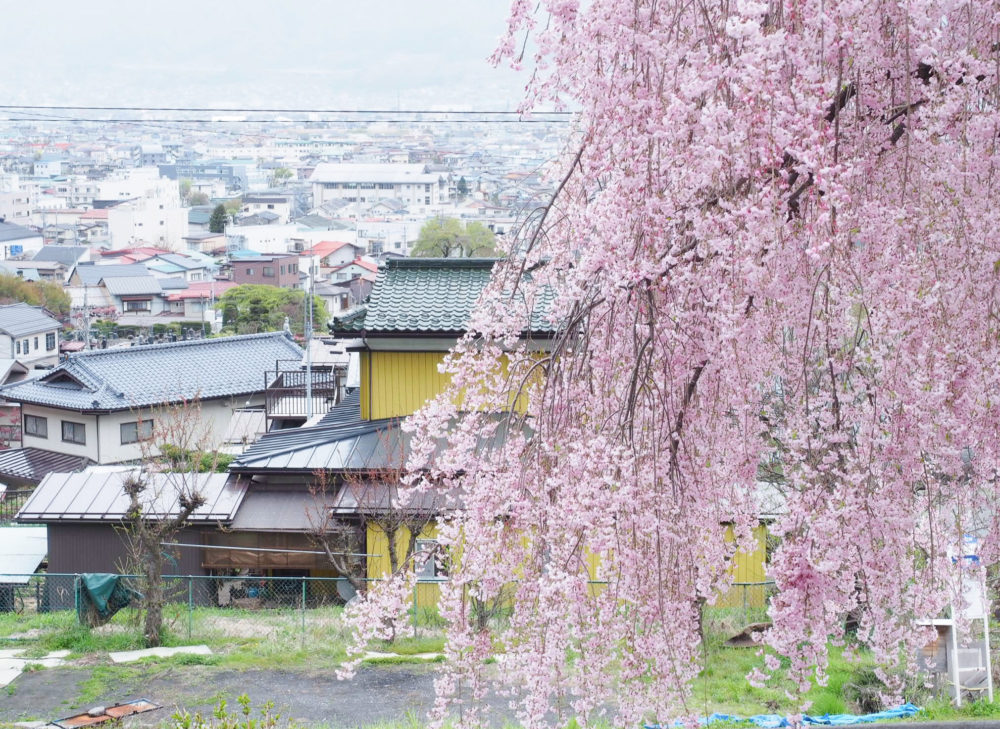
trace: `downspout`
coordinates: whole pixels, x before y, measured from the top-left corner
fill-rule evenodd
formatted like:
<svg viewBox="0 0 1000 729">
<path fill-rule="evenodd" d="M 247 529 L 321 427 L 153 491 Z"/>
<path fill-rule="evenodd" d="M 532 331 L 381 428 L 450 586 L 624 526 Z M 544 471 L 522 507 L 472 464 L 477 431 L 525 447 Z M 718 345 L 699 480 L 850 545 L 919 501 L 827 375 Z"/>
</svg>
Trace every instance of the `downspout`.
<svg viewBox="0 0 1000 729">
<path fill-rule="evenodd" d="M 100 413 L 95 414 L 96 432 L 97 456 L 97 463 L 101 465 L 101 455 L 100 424 Z"/>
<path fill-rule="evenodd" d="M 372 398 L 373 384 L 373 368 L 372 364 L 373 356 L 372 351 L 368 345 L 366 337 L 362 337 L 364 345 L 369 353 L 368 362 L 368 388 L 367 396 L 369 404 L 369 419 L 373 421 L 373 402 Z"/>
</svg>

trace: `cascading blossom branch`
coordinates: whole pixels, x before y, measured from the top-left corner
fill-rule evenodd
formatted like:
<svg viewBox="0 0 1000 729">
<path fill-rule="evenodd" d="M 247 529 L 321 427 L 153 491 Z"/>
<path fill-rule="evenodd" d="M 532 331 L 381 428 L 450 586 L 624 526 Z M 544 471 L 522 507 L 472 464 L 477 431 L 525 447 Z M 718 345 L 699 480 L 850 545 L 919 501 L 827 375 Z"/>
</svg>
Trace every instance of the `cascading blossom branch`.
<svg viewBox="0 0 1000 729">
<path fill-rule="evenodd" d="M 801 691 L 824 678 L 828 641 L 843 636 L 846 614 L 858 617 L 858 639 L 882 661 L 890 692 L 901 668 L 928 637 L 913 622 L 938 613 L 957 593 L 956 555 L 964 534 L 982 533 L 984 563 L 996 563 L 998 418 L 998 135 L 1000 131 L 1000 7 L 996 1 L 886 0 L 694 3 L 605 0 L 517 0 L 497 59 L 533 65 L 527 105 L 565 104 L 580 111 L 574 149 L 551 205 L 531 219 L 505 262 L 500 264 L 465 337 L 445 362 L 452 389 L 415 416 L 410 466 L 427 487 L 461 487 L 463 507 L 441 533 L 452 564 L 441 605 L 450 633 L 437 716 L 458 705 L 466 725 L 482 717 L 465 713 L 491 682 L 508 691 L 525 727 L 550 726 L 572 715 L 587 723 L 611 706 L 622 723 L 694 715 L 689 685 L 699 669 L 699 614 L 727 585 L 735 549 L 748 546 L 759 519 L 758 484 L 766 469 L 784 499 L 770 531 L 780 539 L 768 569 L 777 586 L 765 644 L 791 663 L 787 674 Z M 541 309 L 559 333 L 551 342 L 522 336 Z"/>
</svg>

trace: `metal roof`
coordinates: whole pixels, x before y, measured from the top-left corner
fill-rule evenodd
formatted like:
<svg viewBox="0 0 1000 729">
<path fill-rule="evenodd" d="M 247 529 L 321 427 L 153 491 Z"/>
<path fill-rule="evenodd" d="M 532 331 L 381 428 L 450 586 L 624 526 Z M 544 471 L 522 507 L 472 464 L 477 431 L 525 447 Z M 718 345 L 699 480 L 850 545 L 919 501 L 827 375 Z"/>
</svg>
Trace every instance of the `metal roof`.
<svg viewBox="0 0 1000 729">
<path fill-rule="evenodd" d="M 160 294 L 163 290 L 158 279 L 148 274 L 141 276 L 121 276 L 102 279 L 104 285 L 110 294 L 116 296 L 131 295 Z"/>
<path fill-rule="evenodd" d="M 387 260 L 379 269 L 366 309 L 340 319 L 334 319 L 329 329 L 336 336 L 351 336 L 361 332 L 366 336 L 413 334 L 459 336 L 467 330 L 471 314 L 499 259 L 487 258 L 402 258 Z M 532 313 L 530 328 L 533 333 L 548 334 L 555 328 L 545 320 L 540 309 L 548 308 L 544 304 Z"/>
<path fill-rule="evenodd" d="M 81 285 L 96 286 L 103 279 L 124 276 L 135 277 L 148 275 L 148 270 L 144 263 L 122 264 L 97 264 L 90 262 L 76 264 L 75 274 L 79 277 Z"/>
<path fill-rule="evenodd" d="M 16 303 L 0 307 L 0 331 L 14 337 L 43 332 L 61 328 L 60 322 L 46 314 L 42 308 L 31 306 L 25 303 Z"/>
<path fill-rule="evenodd" d="M 121 522 L 125 517 L 129 507 L 129 499 L 124 489 L 125 479 L 136 476 L 138 469 L 123 471 L 106 471 L 75 473 L 51 473 L 38 485 L 16 516 L 18 522 L 54 522 L 75 521 L 98 522 Z M 140 499 L 147 517 L 162 518 L 177 515 L 180 511 L 179 499 L 182 494 L 199 493 L 205 498 L 205 504 L 193 512 L 190 518 L 191 522 L 230 522 L 246 493 L 246 482 L 226 474 L 212 473 L 201 474 L 165 472 L 146 475 L 148 485 Z"/>
<path fill-rule="evenodd" d="M 28 239 L 33 238 L 40 238 L 42 234 L 25 227 L 11 222 L 0 221 L 0 241 L 4 242 Z"/>
<path fill-rule="evenodd" d="M 266 433 L 230 464 L 230 472 L 257 473 L 275 471 L 286 471 L 312 473 L 318 470 L 341 471 L 362 471 L 398 468 L 405 464 L 411 435 L 401 428 L 399 419 L 363 420 L 360 416 L 360 398 L 355 394 L 347 397 L 327 414 L 315 425 Z M 497 447 L 505 438 L 504 426 L 496 428 L 489 436 L 481 436 L 477 448 L 484 449 Z M 439 452 L 446 447 L 446 439 L 442 438 L 438 443 Z"/>
<path fill-rule="evenodd" d="M 326 499 L 319 495 L 315 496 L 307 491 L 295 491 L 261 490 L 249 489 L 237 511 L 230 527 L 235 531 L 278 531 L 307 532 L 322 523 L 325 511 L 329 506 Z"/>
<path fill-rule="evenodd" d="M 263 390 L 265 373 L 275 367 L 276 360 L 302 359 L 303 350 L 282 332 L 215 338 L 82 352 L 72 355 L 41 379 L 10 385 L 3 389 L 3 395 L 7 400 L 81 411 L 114 411 L 185 401 L 243 395 Z"/>
<path fill-rule="evenodd" d="M 84 246 L 75 246 L 45 245 L 34 256 L 32 260 L 37 261 L 61 263 L 68 266 L 75 264 L 89 249 Z"/>
<path fill-rule="evenodd" d="M 188 282 L 182 277 L 168 277 L 166 278 L 160 278 L 159 281 L 160 285 L 163 290 L 183 290 L 188 288 Z"/>
<path fill-rule="evenodd" d="M 383 468 L 402 463 L 401 439 L 402 435 L 397 422 L 392 420 L 362 420 L 360 416 L 360 397 L 354 394 L 335 407 L 314 426 L 275 431 L 265 434 L 230 465 L 232 472 L 271 470 L 311 471 L 319 470 L 362 470 Z"/>
<path fill-rule="evenodd" d="M 24 483 L 38 484 L 47 474 L 57 471 L 69 472 L 79 470 L 85 467 L 89 461 L 85 458 L 28 447 L 26 448 L 0 450 L 0 480 L 16 481 Z"/>
<path fill-rule="evenodd" d="M 30 578 L 45 558 L 48 550 L 47 543 L 47 528 L 35 526 L 15 526 L 11 527 L 0 527 L 0 584 L 27 584 Z"/>
<path fill-rule="evenodd" d="M 420 490 L 401 488 L 395 484 L 371 482 L 346 483 L 341 486 L 336 497 L 330 505 L 331 513 L 338 515 L 346 515 L 360 513 L 369 515 L 400 511 L 437 513 L 457 508 L 461 503 L 461 496 L 457 488 L 449 491 L 425 489 Z"/>
</svg>

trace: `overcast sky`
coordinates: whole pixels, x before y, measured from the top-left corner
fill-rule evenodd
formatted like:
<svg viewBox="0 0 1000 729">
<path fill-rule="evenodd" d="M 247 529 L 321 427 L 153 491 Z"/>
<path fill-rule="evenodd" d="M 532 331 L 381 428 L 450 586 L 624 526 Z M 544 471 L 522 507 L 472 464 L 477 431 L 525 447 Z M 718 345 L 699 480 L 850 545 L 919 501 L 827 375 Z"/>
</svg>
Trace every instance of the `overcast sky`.
<svg viewBox="0 0 1000 729">
<path fill-rule="evenodd" d="M 509 0 L 240 0 L 231 3 L 214 0 L 46 0 L 4 3 L 0 58 L 5 78 L 0 90 L 0 103 L 53 104 L 342 107 L 514 109 L 521 97 L 525 76 L 505 69 L 494 69 L 486 62 L 503 30 Z"/>
</svg>

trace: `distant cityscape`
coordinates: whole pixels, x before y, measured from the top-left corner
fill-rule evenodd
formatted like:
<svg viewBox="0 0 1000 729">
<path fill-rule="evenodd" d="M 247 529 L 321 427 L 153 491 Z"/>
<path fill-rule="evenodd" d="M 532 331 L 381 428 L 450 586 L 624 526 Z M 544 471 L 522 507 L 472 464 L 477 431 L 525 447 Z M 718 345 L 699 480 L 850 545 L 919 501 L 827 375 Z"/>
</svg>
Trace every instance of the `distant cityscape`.
<svg viewBox="0 0 1000 729">
<path fill-rule="evenodd" d="M 150 110 L 145 113 L 73 110 L 50 113 L 54 120 L 7 123 L 0 138 L 0 271 L 26 280 L 60 282 L 71 296 L 76 340 L 91 321 L 106 319 L 141 331 L 172 322 L 205 325 L 217 332 L 222 322 L 214 303 L 228 288 L 245 282 L 297 289 L 309 287 L 326 302 L 328 315 L 342 315 L 366 297 L 381 260 L 409 255 L 429 219 L 455 219 L 462 225 L 479 224 L 500 238 L 510 234 L 527 212 L 547 202 L 554 188 L 546 176 L 563 150 L 569 125 L 562 119 L 517 123 L 514 116 L 495 118 L 439 113 L 358 115 L 325 122 L 248 112 L 205 110 L 195 123 Z M 130 121 L 66 121 L 68 117 L 116 115 Z M 222 205 L 225 219 L 212 219 Z"/>
</svg>

